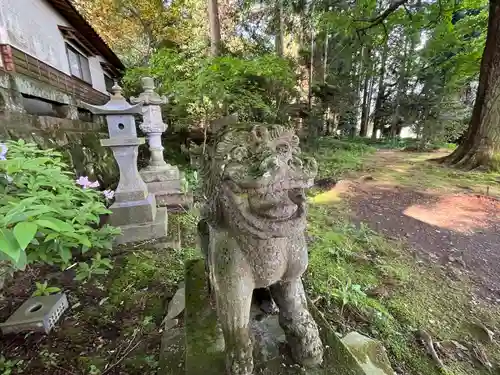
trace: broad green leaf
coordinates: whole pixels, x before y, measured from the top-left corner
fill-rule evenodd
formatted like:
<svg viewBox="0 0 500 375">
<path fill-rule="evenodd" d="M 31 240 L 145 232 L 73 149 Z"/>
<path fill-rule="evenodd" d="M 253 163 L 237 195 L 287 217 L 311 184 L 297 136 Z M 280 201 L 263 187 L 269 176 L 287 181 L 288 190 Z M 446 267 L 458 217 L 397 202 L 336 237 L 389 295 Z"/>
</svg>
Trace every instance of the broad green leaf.
<svg viewBox="0 0 500 375">
<path fill-rule="evenodd" d="M 0 250 L 12 259 L 14 262 L 18 262 L 21 254 L 21 248 L 14 235 L 10 230 L 3 228 L 0 231 Z"/>
<path fill-rule="evenodd" d="M 60 246 L 59 253 L 63 262 L 66 264 L 67 263 L 71 260 L 72 256 L 71 250 L 66 247 L 62 246 Z"/>
<path fill-rule="evenodd" d="M 38 219 L 40 220 L 36 220 L 35 223 L 42 227 L 51 229 L 57 232 L 58 232 L 62 231 L 60 229 L 53 221 L 45 219 Z"/>
<path fill-rule="evenodd" d="M 16 268 L 22 271 L 24 271 L 28 262 L 27 256 L 25 251 L 21 251 L 20 254 L 19 258 L 15 264 Z"/>
<path fill-rule="evenodd" d="M 89 248 L 92 246 L 92 245 L 87 236 L 80 234 L 68 232 L 67 232 L 63 234 L 65 235 L 65 236 L 73 238 L 78 240 L 80 244 L 81 244 Z"/>
<path fill-rule="evenodd" d="M 51 217 L 44 217 L 34 221 L 40 226 L 52 229 L 55 231 L 60 232 L 71 232 L 75 229 L 71 225 L 59 219 L 58 219 Z"/>
<path fill-rule="evenodd" d="M 35 223 L 31 222 L 19 222 L 14 228 L 13 232 L 16 239 L 22 250 L 25 250 L 27 246 L 28 246 L 35 236 L 37 232 L 38 227 Z"/>
</svg>

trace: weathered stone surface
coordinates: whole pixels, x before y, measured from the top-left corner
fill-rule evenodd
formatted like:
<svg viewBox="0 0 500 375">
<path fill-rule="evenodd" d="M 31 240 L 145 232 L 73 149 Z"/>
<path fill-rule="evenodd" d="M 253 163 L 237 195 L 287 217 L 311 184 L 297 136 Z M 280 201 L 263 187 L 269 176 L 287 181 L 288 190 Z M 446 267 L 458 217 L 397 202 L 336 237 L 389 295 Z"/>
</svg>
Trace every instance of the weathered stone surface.
<svg viewBox="0 0 500 375">
<path fill-rule="evenodd" d="M 38 296 L 32 297 L 25 301 L 5 322 L 0 324 L 1 329 L 3 334 L 16 333 L 27 331 L 42 332 L 48 334 L 60 318 L 69 305 L 66 295 L 63 293 L 44 296 Z"/>
<path fill-rule="evenodd" d="M 122 244 L 141 241 L 158 238 L 166 237 L 168 230 L 168 221 L 167 210 L 164 208 L 158 208 L 155 216 L 154 221 L 140 224 L 133 224 L 120 226 L 122 234 L 115 239 L 115 244 Z"/>
<path fill-rule="evenodd" d="M 146 198 L 141 200 L 125 201 L 120 201 L 116 202 L 108 208 L 113 212 L 109 220 L 109 223 L 114 226 L 121 226 L 133 224 L 140 224 L 148 222 L 153 222 L 157 213 L 157 209 L 154 195 L 148 194 Z"/>
<path fill-rule="evenodd" d="M 171 320 L 175 318 L 181 314 L 184 310 L 185 306 L 185 286 L 181 285 L 170 302 L 167 309 L 167 314 L 165 318 L 165 321 Z"/>
<path fill-rule="evenodd" d="M 391 366 L 384 347 L 382 343 L 376 340 L 369 338 L 354 331 L 346 335 L 342 340 L 342 342 L 349 350 L 356 359 L 359 365 L 363 370 L 366 375 L 394 375 L 394 372 Z"/>
<path fill-rule="evenodd" d="M 254 367 L 249 325 L 253 289 L 268 287 L 279 309 L 279 322 L 285 333 L 293 360 L 302 366 L 313 367 L 322 362 L 323 348 L 316 325 L 308 309 L 301 277 L 307 267 L 308 257 L 305 238 L 306 214 L 304 189 L 312 186 L 318 168 L 314 160 L 304 158 L 300 153 L 299 140 L 293 131 L 278 125 L 242 123 L 226 127 L 222 124 L 213 137 L 213 143 L 207 145 L 199 155 L 198 161 L 203 182 L 203 191 L 207 199 L 199 226 L 202 248 L 206 256 L 212 286 L 215 294 L 218 316 L 226 343 L 226 371 L 233 375 L 251 375 Z"/>
<path fill-rule="evenodd" d="M 164 333 L 162 342 L 161 363 L 160 375 L 220 375 L 225 374 L 224 351 L 225 346 L 222 334 L 218 328 L 217 317 L 213 303 L 209 295 L 208 282 L 205 271 L 205 264 L 203 260 L 195 260 L 188 263 L 186 267 L 186 307 L 184 321 L 185 325 L 184 330 L 175 329 Z M 312 304 L 309 309 L 318 325 L 320 335 L 325 347 L 323 364 L 312 368 L 304 368 L 295 364 L 286 345 L 286 336 L 279 324 L 277 316 L 263 316 L 257 308 L 253 306 L 250 322 L 251 336 L 254 343 L 255 375 L 367 375 L 357 360 L 351 353 L 317 309 Z"/>
</svg>

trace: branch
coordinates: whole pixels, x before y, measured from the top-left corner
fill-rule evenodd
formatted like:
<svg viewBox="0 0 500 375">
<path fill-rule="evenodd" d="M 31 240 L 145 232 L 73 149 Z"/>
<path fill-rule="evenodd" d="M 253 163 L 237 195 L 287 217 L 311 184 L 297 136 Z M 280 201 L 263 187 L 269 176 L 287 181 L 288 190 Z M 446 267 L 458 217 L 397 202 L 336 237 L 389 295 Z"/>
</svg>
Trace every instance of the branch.
<svg viewBox="0 0 500 375">
<path fill-rule="evenodd" d="M 401 6 L 407 3 L 410 0 L 395 0 L 397 1 L 393 1 L 387 9 L 376 17 L 373 18 L 368 20 L 359 20 L 362 21 L 369 22 L 370 24 L 358 30 L 363 31 L 365 31 L 380 24 L 399 8 Z"/>
</svg>

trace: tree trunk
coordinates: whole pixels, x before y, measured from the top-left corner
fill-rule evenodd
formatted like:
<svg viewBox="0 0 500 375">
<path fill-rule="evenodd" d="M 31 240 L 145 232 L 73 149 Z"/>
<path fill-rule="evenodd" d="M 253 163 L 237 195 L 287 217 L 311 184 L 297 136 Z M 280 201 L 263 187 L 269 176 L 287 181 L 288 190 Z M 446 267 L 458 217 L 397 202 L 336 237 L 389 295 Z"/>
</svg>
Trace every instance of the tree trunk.
<svg viewBox="0 0 500 375">
<path fill-rule="evenodd" d="M 210 29 L 210 36 L 211 56 L 219 56 L 221 53 L 221 39 L 220 22 L 219 17 L 218 4 L 217 0 L 208 0 L 208 10 Z"/>
<path fill-rule="evenodd" d="M 374 117 L 373 122 L 373 128 L 371 138 L 372 140 L 376 140 L 377 134 L 377 130 L 381 128 L 382 107 L 384 99 L 385 93 L 385 86 L 384 82 L 386 69 L 386 64 L 388 53 L 388 45 L 387 39 L 382 52 L 381 61 L 380 72 L 379 76 L 377 97 L 375 105 Z"/>
<path fill-rule="evenodd" d="M 284 28 L 283 1 L 285 0 L 278 0 L 276 5 L 278 9 L 276 10 L 277 20 L 277 31 L 275 37 L 275 43 L 276 53 L 279 57 L 283 57 L 284 55 Z"/>
<path fill-rule="evenodd" d="M 500 169 L 500 157 L 500 0 L 490 0 L 489 19 L 487 36 L 481 64 L 477 95 L 467 133 L 463 141 L 453 153 L 443 160 L 447 163 L 467 169 L 482 167 L 488 169 Z"/>
<path fill-rule="evenodd" d="M 370 71 L 371 69 L 369 60 L 371 53 L 371 48 L 366 47 L 363 52 L 364 52 L 362 57 L 364 61 L 363 67 L 365 68 L 360 72 L 364 75 L 363 86 L 363 93 L 362 110 L 360 124 L 360 131 L 359 135 L 362 137 L 366 137 L 368 128 L 368 120 L 370 103 L 369 96 Z"/>
<path fill-rule="evenodd" d="M 390 132 L 390 138 L 394 138 L 399 134 L 398 129 L 400 120 L 401 108 L 401 100 L 405 90 L 406 86 L 406 68 L 408 53 L 408 37 L 403 35 L 404 41 L 404 49 L 403 56 L 401 60 L 400 70 L 399 72 L 396 96 L 395 110 L 392 118 Z"/>
</svg>

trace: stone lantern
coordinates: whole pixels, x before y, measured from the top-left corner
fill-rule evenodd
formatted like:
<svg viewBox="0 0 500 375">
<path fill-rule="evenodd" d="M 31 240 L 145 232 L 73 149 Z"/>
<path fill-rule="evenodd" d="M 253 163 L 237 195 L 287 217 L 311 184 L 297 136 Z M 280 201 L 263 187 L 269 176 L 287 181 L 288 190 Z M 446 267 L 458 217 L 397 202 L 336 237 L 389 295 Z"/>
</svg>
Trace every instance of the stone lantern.
<svg viewBox="0 0 500 375">
<path fill-rule="evenodd" d="M 85 107 L 94 114 L 105 115 L 108 127 L 109 139 L 101 139 L 101 145 L 111 147 L 119 168 L 120 178 L 115 194 L 115 203 L 109 208 L 112 212 L 109 223 L 122 229 L 122 235 L 116 239 L 118 243 L 126 243 L 167 236 L 167 216 L 166 209 L 162 208 L 157 209 L 155 196 L 149 193 L 146 185 L 140 176 L 137 166 L 138 148 L 145 140 L 137 137 L 135 121 L 135 115 L 142 113 L 142 104 L 130 105 L 121 94 L 122 89 L 115 83 L 112 89 L 113 94 L 109 102 L 102 106 L 96 106 L 85 103 Z"/>
<path fill-rule="evenodd" d="M 143 91 L 137 98 L 131 97 L 130 101 L 134 104 L 142 104 L 143 123 L 139 127 L 147 136 L 151 156 L 149 165 L 140 171 L 142 179 L 146 182 L 149 192 L 155 195 L 158 207 L 167 207 L 169 211 L 181 211 L 188 208 L 192 205 L 192 197 L 187 191 L 183 191 L 184 182 L 184 178 L 177 167 L 169 164 L 164 161 L 162 141 L 162 133 L 166 131 L 167 127 L 162 120 L 161 105 L 167 103 L 166 97 L 158 95 L 154 90 L 154 80 L 148 76 L 141 79 Z"/>
</svg>

